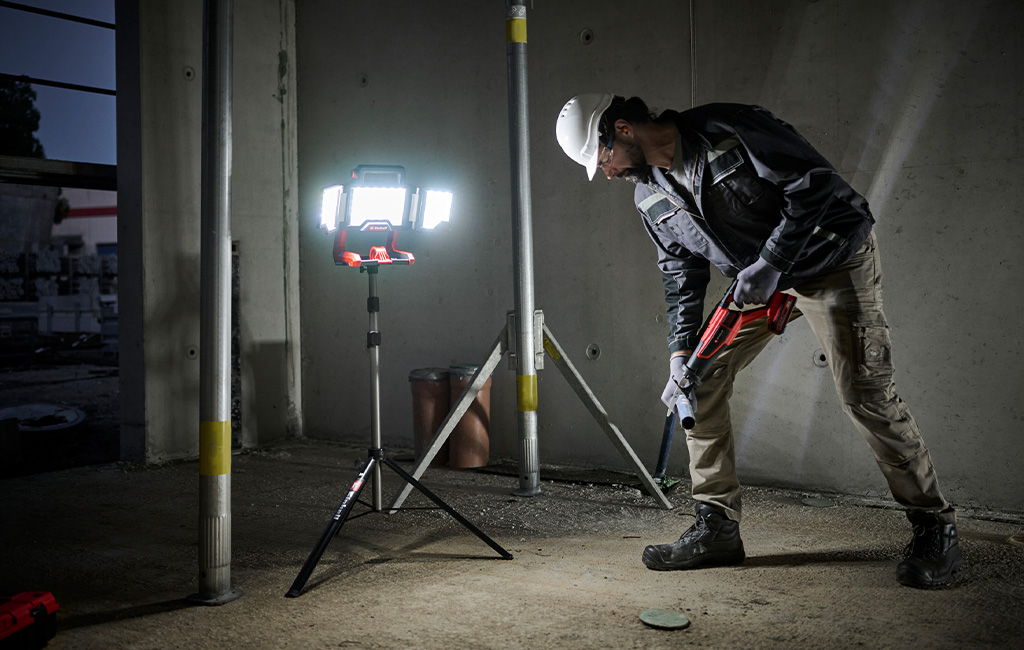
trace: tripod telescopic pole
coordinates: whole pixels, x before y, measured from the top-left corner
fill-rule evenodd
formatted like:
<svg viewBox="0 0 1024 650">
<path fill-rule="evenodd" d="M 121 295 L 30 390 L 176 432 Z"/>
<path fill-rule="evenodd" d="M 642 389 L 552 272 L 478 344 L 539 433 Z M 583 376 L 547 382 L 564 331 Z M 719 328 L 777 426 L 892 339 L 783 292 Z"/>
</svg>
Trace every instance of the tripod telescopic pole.
<svg viewBox="0 0 1024 650">
<path fill-rule="evenodd" d="M 378 318 L 379 310 L 379 299 L 377 295 L 377 276 L 379 269 L 376 265 L 360 266 L 360 271 L 365 271 L 368 276 L 369 295 L 367 301 L 367 309 L 369 316 L 369 327 L 367 335 L 367 345 L 370 356 L 371 388 L 371 450 L 380 450 L 382 446 L 381 437 L 380 412 L 380 352 L 379 348 L 381 340 Z M 374 464 L 373 474 L 372 502 L 374 511 L 380 511 L 382 507 L 382 496 L 381 473 L 379 464 Z"/>
</svg>

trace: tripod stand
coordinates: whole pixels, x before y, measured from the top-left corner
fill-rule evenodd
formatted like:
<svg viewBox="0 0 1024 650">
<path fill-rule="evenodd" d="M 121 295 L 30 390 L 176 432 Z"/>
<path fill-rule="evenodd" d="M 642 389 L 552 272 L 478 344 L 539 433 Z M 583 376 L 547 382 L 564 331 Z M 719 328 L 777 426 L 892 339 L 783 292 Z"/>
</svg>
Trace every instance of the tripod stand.
<svg viewBox="0 0 1024 650">
<path fill-rule="evenodd" d="M 394 250 L 392 246 L 394 238 L 392 234 L 388 247 L 373 247 L 370 260 L 361 260 L 357 254 L 345 259 L 350 266 L 358 266 L 361 272 L 366 272 L 369 280 L 369 295 L 366 308 L 369 313 L 369 330 L 367 334 L 367 345 L 370 351 L 371 371 L 371 446 L 368 450 L 368 457 L 325 530 L 285 596 L 293 599 L 300 596 L 306 583 L 330 542 L 337 535 L 363 490 L 367 480 L 372 474 L 373 492 L 373 510 L 379 513 L 382 509 L 381 463 L 391 469 L 406 483 L 409 490 L 415 488 L 445 511 L 499 554 L 502 559 L 513 559 L 512 555 L 481 531 L 392 460 L 386 456 L 381 444 L 380 415 L 380 381 L 379 348 L 381 340 L 378 324 L 379 300 L 376 289 L 377 274 L 380 264 L 402 263 L 411 264 L 413 255 Z M 400 257 L 393 259 L 389 257 L 388 252 L 398 253 Z"/>
<path fill-rule="evenodd" d="M 567 354 L 544 322 L 542 310 L 535 310 L 533 330 L 538 339 L 534 349 L 542 349 L 550 358 L 611 442 L 627 462 L 633 466 L 636 475 L 648 492 L 662 508 L 670 509 L 674 508 L 657 483 L 646 470 L 634 451 L 569 358 Z M 511 364 L 524 363 L 535 363 L 538 370 L 543 368 L 542 353 L 538 353 L 536 359 L 531 359 L 516 351 L 517 325 L 515 312 L 508 312 L 506 325 L 495 340 L 485 361 L 477 370 L 427 447 L 421 455 L 412 471 L 412 476 L 417 478 L 422 475 L 469 407 L 484 384 L 498 365 L 503 355 L 509 355 Z M 388 507 L 390 512 L 396 512 L 411 492 L 411 485 L 404 485 Z"/>
</svg>

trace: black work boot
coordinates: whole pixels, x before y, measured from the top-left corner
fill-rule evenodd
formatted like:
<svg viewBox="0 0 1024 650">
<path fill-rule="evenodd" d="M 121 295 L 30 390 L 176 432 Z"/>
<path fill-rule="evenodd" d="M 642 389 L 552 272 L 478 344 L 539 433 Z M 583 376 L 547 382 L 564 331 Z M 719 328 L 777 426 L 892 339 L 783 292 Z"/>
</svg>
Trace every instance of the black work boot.
<svg viewBox="0 0 1024 650">
<path fill-rule="evenodd" d="M 696 507 L 696 521 L 676 542 L 668 544 L 650 545 L 645 548 L 642 557 L 643 562 L 647 567 L 657 570 L 673 570 L 692 569 L 708 566 L 717 566 L 738 564 L 744 560 L 745 554 L 739 532 L 739 523 L 729 519 L 714 506 L 704 503 L 698 503 Z"/>
<path fill-rule="evenodd" d="M 921 588 L 941 586 L 949 581 L 952 575 L 961 569 L 963 564 L 962 555 L 958 545 L 957 529 L 954 523 L 943 524 L 934 513 L 912 513 L 907 516 L 913 525 L 914 536 L 905 549 L 905 559 L 897 566 L 897 579 L 903 585 Z"/>
</svg>

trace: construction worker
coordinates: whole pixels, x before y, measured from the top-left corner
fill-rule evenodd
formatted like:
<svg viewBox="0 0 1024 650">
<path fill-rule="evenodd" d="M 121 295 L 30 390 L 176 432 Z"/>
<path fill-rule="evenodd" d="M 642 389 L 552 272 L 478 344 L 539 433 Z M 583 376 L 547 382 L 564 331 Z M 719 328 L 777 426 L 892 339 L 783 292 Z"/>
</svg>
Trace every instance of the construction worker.
<svg viewBox="0 0 1024 650">
<path fill-rule="evenodd" d="M 568 157 L 585 167 L 591 181 L 599 167 L 608 179 L 621 178 L 635 183 L 634 199 L 644 227 L 656 245 L 668 303 L 670 376 L 661 399 L 669 406 L 676 391 L 682 388 L 696 405 L 697 423 L 686 435 L 697 520 L 676 542 L 647 546 L 641 559 L 650 569 L 669 570 L 738 564 L 746 558 L 739 532 L 742 508 L 728 403 L 736 374 L 753 360 L 771 337 L 763 321 L 750 322 L 717 359 L 699 386 L 690 386 L 681 369 L 698 341 L 711 265 L 737 281 L 734 297 L 738 306 L 764 304 L 777 289 L 797 296 L 797 310 L 807 319 L 826 356 L 842 406 L 867 441 L 896 501 L 906 508 L 914 533 L 905 558 L 897 567 L 897 579 L 906 586 L 927 587 L 945 584 L 962 566 L 954 510 L 943 496 L 928 452 L 912 414 L 894 389 L 889 333 L 882 307 L 880 257 L 868 204 L 794 128 L 759 106 L 715 103 L 680 112 L 669 110 L 655 116 L 641 99 L 602 94 L 581 94 L 565 103 L 556 122 L 556 138 Z"/>
</svg>

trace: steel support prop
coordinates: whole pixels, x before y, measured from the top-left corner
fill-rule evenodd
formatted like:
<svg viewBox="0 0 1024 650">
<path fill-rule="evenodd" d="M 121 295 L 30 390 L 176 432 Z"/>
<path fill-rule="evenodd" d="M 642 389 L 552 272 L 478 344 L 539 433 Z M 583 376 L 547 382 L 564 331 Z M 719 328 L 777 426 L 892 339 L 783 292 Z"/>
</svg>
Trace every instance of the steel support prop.
<svg viewBox="0 0 1024 650">
<path fill-rule="evenodd" d="M 535 348 L 533 316 L 535 308 L 530 173 L 526 38 L 526 6 L 506 1 L 506 29 L 508 76 L 509 128 L 511 163 L 512 212 L 514 235 L 514 305 L 519 325 L 517 333 L 517 398 L 519 445 L 519 490 L 514 493 L 520 496 L 532 496 L 540 493 L 537 427 L 538 387 L 535 363 Z"/>
<path fill-rule="evenodd" d="M 647 491 L 667 510 L 673 506 L 655 483 L 617 427 L 610 420 L 605 410 L 544 324 L 543 313 L 534 309 L 532 230 L 530 194 L 526 65 L 526 6 L 507 3 L 506 26 L 509 87 L 509 106 L 513 225 L 515 230 L 514 254 L 515 311 L 507 314 L 506 325 L 496 339 L 484 364 L 477 370 L 427 447 L 417 461 L 411 476 L 417 480 L 423 474 L 498 364 L 502 355 L 506 353 L 517 373 L 517 395 L 520 444 L 519 471 L 519 489 L 512 494 L 519 496 L 533 496 L 540 493 L 537 427 L 537 370 L 543 367 L 543 357 L 546 351 L 612 443 L 633 467 Z M 387 509 L 395 513 L 411 492 L 413 486 L 408 484 L 400 489 Z"/>
<path fill-rule="evenodd" d="M 189 601 L 211 605 L 225 604 L 241 596 L 241 591 L 231 588 L 231 490 L 230 485 L 231 441 L 230 388 L 231 259 L 230 202 L 232 141 L 232 0 L 204 0 L 201 225 L 200 414 L 199 593 L 189 597 Z"/>
</svg>

